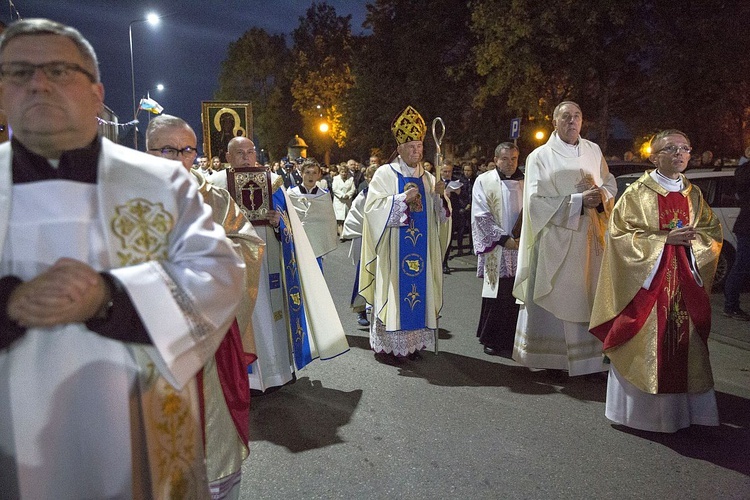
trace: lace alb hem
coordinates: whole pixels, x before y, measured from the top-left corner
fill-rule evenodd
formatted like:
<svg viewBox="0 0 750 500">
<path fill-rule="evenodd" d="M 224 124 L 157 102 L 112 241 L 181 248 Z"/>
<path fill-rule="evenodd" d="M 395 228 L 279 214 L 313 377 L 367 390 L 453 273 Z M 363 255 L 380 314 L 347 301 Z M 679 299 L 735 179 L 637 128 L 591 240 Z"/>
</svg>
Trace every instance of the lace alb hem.
<svg viewBox="0 0 750 500">
<path fill-rule="evenodd" d="M 377 353 L 391 353 L 397 356 L 406 356 L 416 351 L 423 349 L 434 349 L 435 341 L 435 329 L 426 328 L 417 330 L 408 330 L 386 331 L 384 323 L 377 318 L 372 324 L 370 331 L 370 340 L 371 348 Z"/>
</svg>

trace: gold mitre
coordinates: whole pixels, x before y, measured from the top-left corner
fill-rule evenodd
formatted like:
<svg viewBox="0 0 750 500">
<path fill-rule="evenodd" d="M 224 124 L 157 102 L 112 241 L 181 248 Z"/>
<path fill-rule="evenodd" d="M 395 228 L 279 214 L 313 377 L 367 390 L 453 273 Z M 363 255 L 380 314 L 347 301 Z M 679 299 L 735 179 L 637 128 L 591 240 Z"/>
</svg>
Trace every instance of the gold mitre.
<svg viewBox="0 0 750 500">
<path fill-rule="evenodd" d="M 408 105 L 393 121 L 391 127 L 392 132 L 398 144 L 403 144 L 412 141 L 422 141 L 426 134 L 427 128 L 424 120 L 417 110 Z"/>
</svg>

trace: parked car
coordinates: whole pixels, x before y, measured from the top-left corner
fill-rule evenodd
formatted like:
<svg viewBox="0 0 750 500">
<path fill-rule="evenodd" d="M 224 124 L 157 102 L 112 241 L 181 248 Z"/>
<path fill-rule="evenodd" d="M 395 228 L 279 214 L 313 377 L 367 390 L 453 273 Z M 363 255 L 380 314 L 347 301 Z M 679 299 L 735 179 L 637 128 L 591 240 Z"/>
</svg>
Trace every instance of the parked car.
<svg viewBox="0 0 750 500">
<path fill-rule="evenodd" d="M 617 178 L 622 175 L 633 173 L 642 173 L 647 170 L 653 168 L 653 164 L 647 162 L 627 161 L 609 161 L 607 162 L 610 173 Z"/>
<path fill-rule="evenodd" d="M 722 226 L 724 240 L 714 281 L 713 290 L 718 290 L 722 288 L 727 275 L 734 261 L 737 244 L 736 236 L 731 230 L 739 214 L 739 209 L 734 182 L 734 175 L 735 167 L 720 169 L 690 169 L 685 172 L 685 176 L 694 184 L 699 187 L 705 199 L 715 212 Z M 618 189 L 618 197 L 631 184 L 641 176 L 643 172 L 621 175 L 616 178 Z"/>
</svg>

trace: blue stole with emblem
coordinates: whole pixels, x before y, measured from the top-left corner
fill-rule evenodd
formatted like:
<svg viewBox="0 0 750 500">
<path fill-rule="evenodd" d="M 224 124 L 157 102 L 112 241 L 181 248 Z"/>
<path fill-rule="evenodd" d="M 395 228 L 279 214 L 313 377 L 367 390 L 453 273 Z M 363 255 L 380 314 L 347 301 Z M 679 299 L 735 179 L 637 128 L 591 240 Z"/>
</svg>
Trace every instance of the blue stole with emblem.
<svg viewBox="0 0 750 500">
<path fill-rule="evenodd" d="M 282 251 L 282 271 L 284 278 L 284 291 L 286 298 L 289 324 L 291 328 L 291 338 L 294 362 L 297 369 L 301 369 L 312 361 L 305 312 L 295 250 L 294 237 L 289 222 L 286 200 L 282 188 L 278 188 L 273 195 L 273 205 L 281 214 L 279 229 Z"/>
<path fill-rule="evenodd" d="M 417 187 L 419 191 L 418 197 L 409 203 L 408 218 L 408 225 L 399 228 L 399 294 L 400 328 L 404 330 L 417 330 L 426 328 L 426 299 L 427 231 L 427 211 L 424 184 L 421 177 L 406 177 L 397 171 L 400 194 L 412 187 Z"/>
</svg>

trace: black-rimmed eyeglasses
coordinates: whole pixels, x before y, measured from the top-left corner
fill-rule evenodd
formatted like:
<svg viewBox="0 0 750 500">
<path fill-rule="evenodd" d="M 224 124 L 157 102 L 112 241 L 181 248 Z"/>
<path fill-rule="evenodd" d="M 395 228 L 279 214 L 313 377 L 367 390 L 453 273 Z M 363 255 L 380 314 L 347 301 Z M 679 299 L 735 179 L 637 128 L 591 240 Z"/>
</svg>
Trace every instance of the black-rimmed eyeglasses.
<svg viewBox="0 0 750 500">
<path fill-rule="evenodd" d="M 181 154 L 186 157 L 193 156 L 197 156 L 197 148 L 188 146 L 184 148 L 179 149 L 172 147 L 167 146 L 160 148 L 149 148 L 149 151 L 157 152 L 163 157 L 171 159 L 175 159 Z"/>
<path fill-rule="evenodd" d="M 23 85 L 29 82 L 38 69 L 44 73 L 47 79 L 55 83 L 65 84 L 70 82 L 76 73 L 80 73 L 84 75 L 94 84 L 97 80 L 95 75 L 78 64 L 59 61 L 54 61 L 49 63 L 35 64 L 23 62 L 10 62 L 0 64 L 0 77 L 4 81 L 9 82 L 15 85 Z"/>
</svg>

